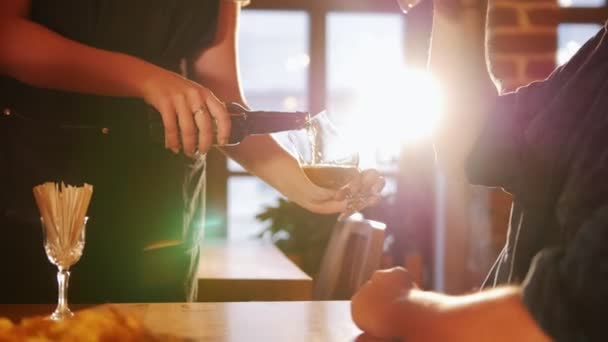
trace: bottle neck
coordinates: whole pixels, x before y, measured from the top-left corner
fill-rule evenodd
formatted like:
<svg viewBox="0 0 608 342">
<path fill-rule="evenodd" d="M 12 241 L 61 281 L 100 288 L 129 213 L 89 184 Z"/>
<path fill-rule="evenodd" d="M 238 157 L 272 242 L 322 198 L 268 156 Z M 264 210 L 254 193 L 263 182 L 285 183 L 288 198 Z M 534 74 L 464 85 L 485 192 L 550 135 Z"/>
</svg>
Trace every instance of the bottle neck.
<svg viewBox="0 0 608 342">
<path fill-rule="evenodd" d="M 292 130 L 296 130 L 304 128 L 310 119 L 310 114 L 306 112 L 287 112 L 265 111 L 252 111 L 245 114 L 247 116 L 243 119 L 246 123 L 248 134 L 264 134 L 273 133 Z"/>
</svg>

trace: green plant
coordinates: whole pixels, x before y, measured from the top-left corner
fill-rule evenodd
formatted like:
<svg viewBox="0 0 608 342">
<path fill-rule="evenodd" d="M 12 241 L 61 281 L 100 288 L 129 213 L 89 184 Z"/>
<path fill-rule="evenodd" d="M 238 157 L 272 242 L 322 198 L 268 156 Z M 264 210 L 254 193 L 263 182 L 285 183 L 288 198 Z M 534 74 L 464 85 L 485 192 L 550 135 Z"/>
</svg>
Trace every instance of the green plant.
<svg viewBox="0 0 608 342">
<path fill-rule="evenodd" d="M 294 203 L 280 198 L 276 206 L 266 207 L 264 211 L 257 215 L 256 219 L 263 222 L 269 222 L 268 226 L 257 235 L 261 238 L 270 238 L 281 251 L 287 255 L 300 260 L 300 266 L 309 276 L 314 276 L 318 272 L 322 258 L 333 228 L 336 225 L 337 215 L 322 215 L 312 213 Z"/>
</svg>

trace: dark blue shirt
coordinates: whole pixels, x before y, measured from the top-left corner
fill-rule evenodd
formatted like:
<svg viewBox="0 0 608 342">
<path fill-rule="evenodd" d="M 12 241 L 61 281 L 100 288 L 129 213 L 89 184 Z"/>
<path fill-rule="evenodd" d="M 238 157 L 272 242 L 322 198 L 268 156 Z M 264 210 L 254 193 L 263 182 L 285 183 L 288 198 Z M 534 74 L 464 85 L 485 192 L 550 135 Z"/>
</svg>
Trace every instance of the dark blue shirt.
<svg viewBox="0 0 608 342">
<path fill-rule="evenodd" d="M 546 80 L 533 83 L 514 92 L 499 97 L 467 162 L 467 172 L 472 183 L 481 185 L 502 187 L 514 196 L 507 242 L 488 278 L 492 285 L 523 283 L 523 297 L 526 306 L 544 330 L 557 341 L 606 341 L 604 315 L 608 309 L 608 33 L 605 26 L 596 36 L 589 40 L 567 64 L 555 70 Z"/>
</svg>

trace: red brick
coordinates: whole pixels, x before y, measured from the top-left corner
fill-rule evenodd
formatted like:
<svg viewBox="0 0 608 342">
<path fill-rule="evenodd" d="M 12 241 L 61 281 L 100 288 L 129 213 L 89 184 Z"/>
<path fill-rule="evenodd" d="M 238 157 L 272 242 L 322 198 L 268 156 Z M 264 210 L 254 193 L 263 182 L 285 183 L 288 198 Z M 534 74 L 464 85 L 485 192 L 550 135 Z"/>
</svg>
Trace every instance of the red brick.
<svg viewBox="0 0 608 342">
<path fill-rule="evenodd" d="M 494 34 L 490 39 L 490 48 L 494 54 L 507 53 L 517 54 L 540 53 L 551 53 L 557 51 L 557 41 L 555 33 L 502 33 L 498 34 Z"/>
<path fill-rule="evenodd" d="M 527 11 L 527 15 L 530 23 L 535 26 L 557 26 L 559 23 L 559 13 L 558 9 L 531 9 Z"/>
<path fill-rule="evenodd" d="M 515 8 L 511 7 L 497 6 L 490 12 L 489 23 L 490 27 L 500 27 L 517 26 L 519 23 L 518 12 Z"/>
<path fill-rule="evenodd" d="M 545 60 L 539 60 L 529 61 L 526 66 L 525 72 L 527 78 L 536 79 L 543 79 L 547 77 L 554 70 L 556 66 L 554 60 L 549 59 Z"/>
</svg>

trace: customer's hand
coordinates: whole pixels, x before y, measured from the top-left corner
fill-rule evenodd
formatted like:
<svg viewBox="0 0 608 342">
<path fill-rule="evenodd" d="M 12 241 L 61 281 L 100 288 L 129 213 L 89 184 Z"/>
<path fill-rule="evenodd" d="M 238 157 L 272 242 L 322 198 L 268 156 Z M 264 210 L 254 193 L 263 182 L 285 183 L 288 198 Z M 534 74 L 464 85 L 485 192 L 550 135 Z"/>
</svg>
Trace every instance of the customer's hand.
<svg viewBox="0 0 608 342">
<path fill-rule="evenodd" d="M 354 323 L 363 331 L 374 336 L 382 338 L 393 338 L 399 336 L 399 320 L 403 320 L 398 309 L 400 301 L 406 297 L 411 289 L 416 287 L 405 268 L 394 268 L 375 272 L 369 281 L 363 285 L 353 297 L 351 301 L 351 312 Z"/>
<path fill-rule="evenodd" d="M 160 113 L 164 127 L 165 139 L 165 147 L 177 153 L 180 149 L 180 141 L 185 155 L 192 156 L 197 149 L 200 153 L 205 153 L 211 148 L 214 133 L 213 119 L 217 126 L 217 140 L 220 145 L 227 143 L 230 135 L 231 124 L 230 117 L 223 103 L 208 89 L 179 75 L 158 67 L 139 87 L 141 95 L 146 102 L 152 106 Z"/>
<path fill-rule="evenodd" d="M 309 196 L 303 200 L 299 201 L 295 199 L 298 204 L 311 211 L 317 213 L 324 214 L 343 213 L 347 210 L 348 202 L 347 197 L 359 198 L 362 206 L 356 209 L 360 210 L 368 206 L 376 205 L 380 200 L 380 194 L 385 185 L 385 180 L 377 170 L 369 169 L 360 173 L 347 185 L 342 189 L 338 191 L 330 190 L 319 188 Z M 311 186 L 317 187 L 312 183 Z"/>
</svg>

